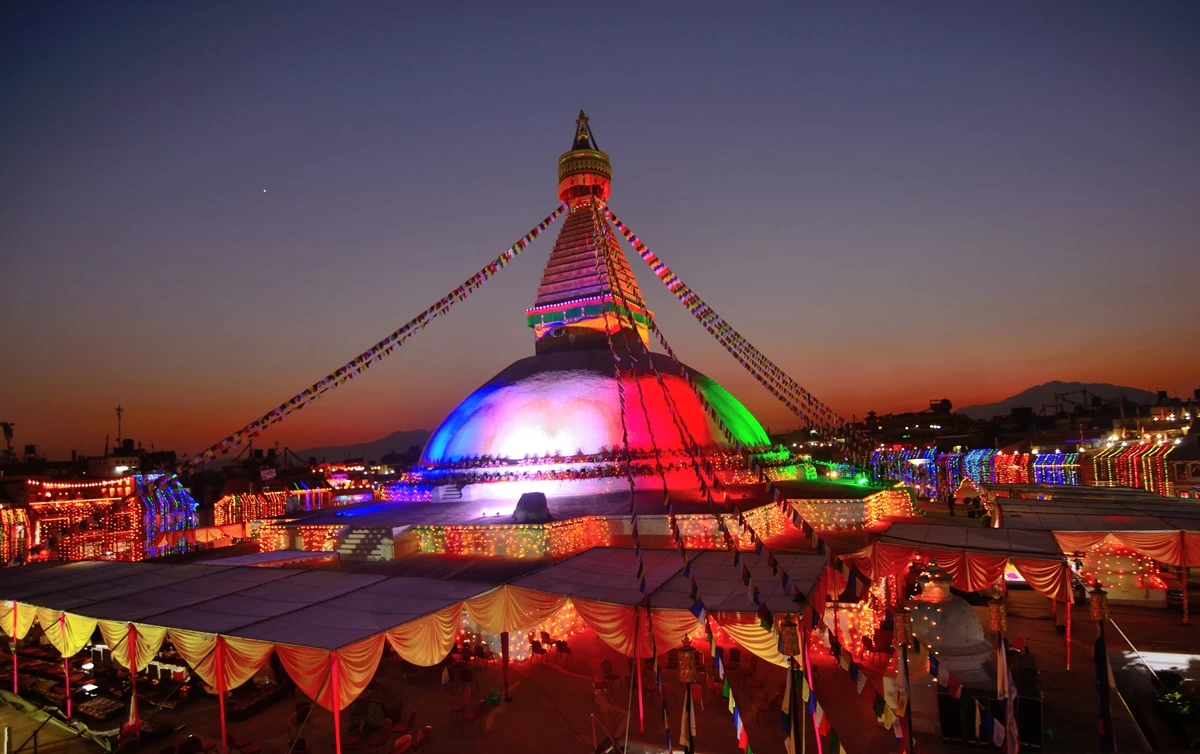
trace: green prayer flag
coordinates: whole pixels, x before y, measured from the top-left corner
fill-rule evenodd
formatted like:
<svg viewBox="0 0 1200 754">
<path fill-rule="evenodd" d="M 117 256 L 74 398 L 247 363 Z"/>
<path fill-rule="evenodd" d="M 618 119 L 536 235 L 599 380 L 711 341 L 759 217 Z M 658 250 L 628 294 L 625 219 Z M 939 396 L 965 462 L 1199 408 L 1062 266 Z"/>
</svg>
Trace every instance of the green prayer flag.
<svg viewBox="0 0 1200 754">
<path fill-rule="evenodd" d="M 722 694 L 723 697 L 728 698 L 730 695 L 730 686 L 728 678 L 725 678 Z"/>
<path fill-rule="evenodd" d="M 876 717 L 881 717 L 886 707 L 886 704 L 883 696 L 877 693 L 873 707 Z"/>
</svg>

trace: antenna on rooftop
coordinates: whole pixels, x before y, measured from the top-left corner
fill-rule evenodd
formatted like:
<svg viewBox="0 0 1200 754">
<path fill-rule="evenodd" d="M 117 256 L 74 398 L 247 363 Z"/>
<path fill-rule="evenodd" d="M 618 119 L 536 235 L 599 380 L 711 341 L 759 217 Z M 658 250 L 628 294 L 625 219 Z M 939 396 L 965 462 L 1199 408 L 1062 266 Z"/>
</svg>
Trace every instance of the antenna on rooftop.
<svg viewBox="0 0 1200 754">
<path fill-rule="evenodd" d="M 119 405 L 114 409 L 117 417 L 117 446 L 121 446 L 122 439 L 121 418 L 122 420 L 123 408 Z"/>
</svg>

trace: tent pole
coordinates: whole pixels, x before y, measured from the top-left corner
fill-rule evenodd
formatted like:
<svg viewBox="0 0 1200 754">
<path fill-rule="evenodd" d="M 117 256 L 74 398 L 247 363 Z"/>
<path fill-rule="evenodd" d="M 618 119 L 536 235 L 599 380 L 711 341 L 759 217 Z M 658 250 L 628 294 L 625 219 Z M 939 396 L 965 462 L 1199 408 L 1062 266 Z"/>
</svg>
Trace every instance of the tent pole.
<svg viewBox="0 0 1200 754">
<path fill-rule="evenodd" d="M 807 675 L 810 694 L 815 694 L 815 689 L 812 679 L 812 670 L 808 647 L 809 639 L 809 629 L 804 629 L 802 635 L 802 644 L 804 667 L 805 674 Z M 822 754 L 823 750 L 819 728 L 816 723 L 814 713 L 814 733 L 818 754 Z"/>
<path fill-rule="evenodd" d="M 219 701 L 219 708 L 221 739 L 220 744 L 222 754 L 228 754 L 228 740 L 225 703 L 226 683 L 224 668 L 224 638 L 218 635 L 215 642 L 216 664 L 216 688 Z"/>
<path fill-rule="evenodd" d="M 509 631 L 501 632 L 502 665 L 503 689 L 503 698 L 506 703 L 512 701 L 509 692 Z"/>
<path fill-rule="evenodd" d="M 634 607 L 634 618 L 633 671 L 636 675 L 638 692 L 639 710 L 639 733 L 644 733 L 644 710 L 642 674 L 640 660 L 637 649 L 637 640 L 639 632 L 639 616 L 636 604 Z M 626 742 L 626 748 L 628 748 L 628 731 L 627 729 Z"/>
<path fill-rule="evenodd" d="M 69 720 L 72 715 L 72 710 L 69 675 L 69 659 L 64 650 L 63 654 L 64 676 L 64 681 L 66 705 L 66 715 Z M 59 614 L 60 634 L 65 647 L 67 639 L 65 621 L 65 612 Z"/>
<path fill-rule="evenodd" d="M 68 719 L 70 719 L 72 715 L 71 695 L 70 691 L 69 670 L 69 658 L 63 656 L 64 674 L 64 679 L 66 706 L 66 714 Z"/>
<path fill-rule="evenodd" d="M 11 648 L 13 655 L 13 695 L 19 695 L 18 684 L 18 665 L 17 650 L 18 616 L 19 604 L 14 600 L 12 604 L 13 625 L 11 635 Z"/>
<path fill-rule="evenodd" d="M 1071 661 L 1071 604 L 1073 600 L 1073 589 L 1070 565 L 1064 560 L 1064 571 L 1067 583 L 1067 594 L 1065 603 L 1066 617 L 1065 648 L 1065 659 L 1066 669 L 1070 671 Z"/>
<path fill-rule="evenodd" d="M 339 658 L 336 652 L 331 654 L 332 677 L 333 685 L 333 695 L 332 706 L 334 719 L 335 747 L 336 754 L 341 754 L 340 719 L 340 712 L 341 708 L 340 699 L 340 689 Z"/>
<path fill-rule="evenodd" d="M 126 641 L 128 645 L 129 663 L 129 668 L 131 675 L 132 692 L 131 707 L 131 715 L 130 724 L 136 726 L 139 720 L 136 679 L 137 671 L 137 653 L 136 649 L 137 641 L 137 633 L 136 628 L 131 622 L 127 626 L 127 636 Z"/>
<path fill-rule="evenodd" d="M 1182 625 L 1190 625 L 1189 611 L 1188 590 L 1188 556 L 1186 536 L 1185 531 L 1180 531 L 1181 560 L 1180 571 L 1183 608 L 1183 614 Z"/>
</svg>

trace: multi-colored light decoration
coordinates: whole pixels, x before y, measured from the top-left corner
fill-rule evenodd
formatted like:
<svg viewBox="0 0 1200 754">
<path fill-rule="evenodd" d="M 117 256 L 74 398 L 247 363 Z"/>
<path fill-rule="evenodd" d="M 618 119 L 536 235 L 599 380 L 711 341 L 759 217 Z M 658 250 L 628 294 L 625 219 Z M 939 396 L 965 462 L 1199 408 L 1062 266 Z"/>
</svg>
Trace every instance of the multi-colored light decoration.
<svg viewBox="0 0 1200 754">
<path fill-rule="evenodd" d="M 991 477 L 995 484 L 1027 484 L 1029 480 L 1029 468 L 1031 455 L 1027 453 L 1007 453 L 998 450 L 992 458 L 992 470 Z"/>
<path fill-rule="evenodd" d="M 864 637 L 873 640 L 885 620 L 888 606 L 888 583 L 893 577 L 885 577 L 874 582 L 861 601 L 848 605 L 831 601 L 827 603 L 824 618 L 827 626 L 837 628 L 842 645 L 849 649 L 855 661 L 863 661 L 865 653 Z"/>
<path fill-rule="evenodd" d="M 28 515 L 26 509 L 5 507 L 0 509 L 0 563 L 8 563 L 15 558 L 24 557 L 27 552 L 27 540 L 30 530 Z"/>
<path fill-rule="evenodd" d="M 1107 446 L 1089 454 L 1090 483 L 1095 486 L 1110 486 L 1133 487 L 1166 496 L 1173 495 L 1167 458 L 1176 446 L 1176 441 L 1161 439 L 1155 441 L 1144 437 L 1136 441 L 1110 442 Z"/>
<path fill-rule="evenodd" d="M 1064 453 L 1057 450 L 1052 453 L 1042 453 L 1034 457 L 1031 466 L 1034 482 L 1038 484 L 1071 485 L 1080 485 L 1079 466 L 1079 453 Z"/>
<path fill-rule="evenodd" d="M 876 530 L 884 528 L 894 519 L 916 516 L 912 498 L 906 489 L 891 489 L 880 491 L 861 499 L 817 500 L 789 500 L 804 521 L 818 531 L 841 530 Z"/>
<path fill-rule="evenodd" d="M 246 493 L 225 495 L 214 504 L 214 525 L 221 525 L 245 522 L 281 516 L 285 514 L 288 495 L 288 491 L 267 491 L 260 493 Z"/>
<path fill-rule="evenodd" d="M 29 547 L 38 549 L 38 554 L 49 555 L 53 549 L 60 558 L 68 560 L 95 559 L 137 560 L 174 551 L 154 547 L 153 543 L 158 534 L 198 527 L 197 503 L 177 481 L 151 487 L 158 475 L 133 475 L 129 477 L 80 483 L 64 483 L 29 480 L 29 508 L 33 534 Z M 126 499 L 135 489 L 144 493 L 140 496 Z M 178 544 L 173 549 L 184 548 L 187 544 Z"/>
<path fill-rule="evenodd" d="M 968 451 L 963 458 L 963 473 L 978 487 L 985 483 L 993 482 L 992 465 L 993 459 L 996 455 L 997 451 L 989 449 L 978 449 Z"/>
<path fill-rule="evenodd" d="M 944 497 L 954 494 L 965 477 L 963 469 L 963 454 L 955 452 L 942 453 L 937 456 L 936 482 L 938 491 L 937 497 Z"/>
<path fill-rule="evenodd" d="M 411 527 L 418 537 L 418 552 L 497 557 L 532 557 L 569 555 L 596 546 L 609 546 L 609 524 L 605 518 L 593 516 L 539 524 L 458 525 L 444 526 L 432 525 Z"/>
<path fill-rule="evenodd" d="M 1106 590 L 1166 590 L 1167 586 L 1160 574 L 1159 566 L 1153 559 L 1141 554 L 1129 547 L 1113 541 L 1109 538 L 1084 554 L 1081 575 L 1088 586 L 1094 586 L 1098 580 Z"/>
<path fill-rule="evenodd" d="M 901 447 L 888 449 L 878 449 L 871 454 L 869 463 L 873 477 L 876 481 L 888 480 L 901 482 L 914 488 L 921 495 L 936 496 L 937 488 L 936 448 L 924 448 Z"/>
<path fill-rule="evenodd" d="M 336 548 L 338 535 L 345 527 L 341 525 L 286 525 L 277 521 L 266 520 L 259 525 L 253 536 L 262 552 L 266 552 L 291 549 L 298 549 L 311 552 L 332 551 Z M 299 543 L 294 541 L 294 537 L 299 537 Z"/>
</svg>

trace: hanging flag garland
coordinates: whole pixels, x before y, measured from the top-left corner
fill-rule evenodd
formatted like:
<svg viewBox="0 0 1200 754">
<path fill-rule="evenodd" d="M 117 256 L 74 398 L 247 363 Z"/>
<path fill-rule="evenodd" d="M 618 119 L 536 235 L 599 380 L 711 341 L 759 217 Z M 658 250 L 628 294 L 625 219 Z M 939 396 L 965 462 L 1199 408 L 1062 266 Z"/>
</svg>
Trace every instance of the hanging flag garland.
<svg viewBox="0 0 1200 754">
<path fill-rule="evenodd" d="M 711 334 L 770 392 L 790 409 L 820 430 L 829 433 L 849 428 L 846 421 L 800 386 L 728 324 L 656 256 L 606 205 L 603 211 L 657 276 L 705 328 Z M 854 447 L 855 456 L 869 451 L 869 443 L 850 430 L 848 439 Z"/>
<path fill-rule="evenodd" d="M 258 435 L 270 426 L 287 418 L 294 412 L 302 409 L 329 391 L 352 379 L 373 363 L 381 360 L 439 316 L 444 316 L 455 303 L 461 302 L 514 259 L 554 221 L 568 206 L 563 203 L 528 233 L 476 273 L 407 323 L 344 365 L 288 400 L 202 452 L 179 464 L 172 473 L 162 476 L 150 484 L 146 491 L 167 485 L 179 476 L 230 452 Z"/>
</svg>

